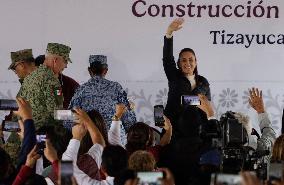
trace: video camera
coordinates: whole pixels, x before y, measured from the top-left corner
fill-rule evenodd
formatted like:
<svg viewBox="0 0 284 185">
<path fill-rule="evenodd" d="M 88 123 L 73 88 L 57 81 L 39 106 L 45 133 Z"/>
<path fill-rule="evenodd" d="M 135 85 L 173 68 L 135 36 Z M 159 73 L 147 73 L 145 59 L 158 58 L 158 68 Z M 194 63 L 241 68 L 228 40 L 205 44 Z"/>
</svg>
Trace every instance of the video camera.
<svg viewBox="0 0 284 185">
<path fill-rule="evenodd" d="M 233 111 L 228 111 L 221 116 L 220 121 L 221 128 L 222 132 L 222 136 L 219 142 L 219 148 L 222 154 L 222 158 L 221 171 L 224 173 L 237 174 L 242 170 L 255 171 L 257 175 L 261 179 L 267 179 L 267 165 L 264 157 L 270 154 L 270 151 L 266 150 L 262 151 L 257 151 L 252 148 L 248 146 L 244 146 L 248 141 L 248 134 L 245 129 L 242 123 L 239 123 L 238 119 L 236 119 Z"/>
</svg>

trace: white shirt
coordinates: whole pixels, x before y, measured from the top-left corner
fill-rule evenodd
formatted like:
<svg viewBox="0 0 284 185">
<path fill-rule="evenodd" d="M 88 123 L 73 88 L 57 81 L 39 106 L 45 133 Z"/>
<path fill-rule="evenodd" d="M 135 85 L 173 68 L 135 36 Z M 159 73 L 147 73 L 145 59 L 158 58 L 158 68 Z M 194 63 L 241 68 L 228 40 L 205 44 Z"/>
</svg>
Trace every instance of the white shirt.
<svg viewBox="0 0 284 185">
<path fill-rule="evenodd" d="M 75 139 L 71 139 L 68 146 L 66 151 L 63 153 L 62 160 L 64 161 L 68 160 L 72 160 L 73 162 L 73 174 L 78 184 L 79 185 L 113 185 L 113 183 L 114 177 L 107 177 L 106 180 L 99 181 L 91 178 L 77 167 L 77 157 L 80 146 L 80 141 Z M 89 149 L 88 153 L 96 162 L 99 168 L 101 165 L 102 159 L 103 146 L 99 144 L 95 144 Z"/>
<path fill-rule="evenodd" d="M 108 140 L 110 144 L 114 145 L 118 145 L 122 146 L 121 137 L 121 130 L 122 122 L 120 121 L 112 121 L 112 123 L 109 131 L 108 132 Z"/>
<path fill-rule="evenodd" d="M 195 75 L 190 75 L 192 76 L 187 75 L 189 76 L 186 76 L 189 81 L 190 81 L 192 91 L 196 86 L 196 84 Z"/>
</svg>

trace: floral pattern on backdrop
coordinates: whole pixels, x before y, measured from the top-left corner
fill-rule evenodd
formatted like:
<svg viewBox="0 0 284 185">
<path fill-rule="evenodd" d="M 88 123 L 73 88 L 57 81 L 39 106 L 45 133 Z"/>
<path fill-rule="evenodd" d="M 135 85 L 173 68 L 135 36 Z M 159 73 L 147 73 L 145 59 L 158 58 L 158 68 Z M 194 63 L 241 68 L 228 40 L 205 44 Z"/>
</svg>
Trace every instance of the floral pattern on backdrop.
<svg viewBox="0 0 284 185">
<path fill-rule="evenodd" d="M 138 121 L 142 121 L 147 123 L 151 125 L 153 124 L 153 107 L 158 104 L 166 106 L 168 89 L 160 85 L 151 84 L 149 88 L 148 85 L 143 86 L 139 86 L 144 88 L 131 87 L 133 88 L 125 88 L 128 94 L 129 100 L 135 103 L 135 109 Z M 241 112 L 249 115 L 251 119 L 254 126 L 257 127 L 257 116 L 254 110 L 249 106 L 248 99 L 248 89 L 238 88 L 240 89 L 227 87 L 225 88 L 221 88 L 216 91 L 215 89 L 211 92 L 212 96 L 212 105 L 215 111 L 216 118 L 220 118 L 221 115 L 227 111 L 230 110 L 237 112 Z M 269 115 L 273 126 L 279 136 L 281 130 L 281 122 L 284 105 L 284 93 L 275 92 L 271 89 L 263 89 L 263 95 L 266 111 Z M 13 99 L 16 92 L 11 89 L 5 90 L 0 89 L 0 98 Z M 10 112 L 4 111 L 0 111 L 0 119 L 3 119 L 5 115 Z M 211 84 L 211 88 L 215 86 Z M 153 89 L 153 87 L 161 87 L 157 88 Z M 125 83 L 124 86 L 128 86 Z M 163 83 L 162 85 L 167 85 Z"/>
</svg>

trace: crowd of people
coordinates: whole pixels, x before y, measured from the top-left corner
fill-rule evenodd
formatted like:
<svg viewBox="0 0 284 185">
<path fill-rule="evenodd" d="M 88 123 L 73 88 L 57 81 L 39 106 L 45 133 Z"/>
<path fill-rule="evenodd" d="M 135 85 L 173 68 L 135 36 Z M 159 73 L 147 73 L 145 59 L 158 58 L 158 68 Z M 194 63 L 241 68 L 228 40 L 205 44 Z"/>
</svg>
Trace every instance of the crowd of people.
<svg viewBox="0 0 284 185">
<path fill-rule="evenodd" d="M 10 53 L 12 62 L 9 67 L 19 78 L 21 86 L 16 98 L 18 110 L 10 113 L 3 122 L 10 120 L 15 120 L 19 122 L 20 132 L 12 133 L 8 140 L 1 139 L 0 150 L 0 184 L 11 184 L 15 185 L 26 184 L 72 184 L 85 185 L 90 184 L 113 185 L 161 184 L 166 185 L 176 185 L 210 184 L 212 175 L 216 173 L 222 173 L 222 162 L 223 154 L 213 142 L 212 137 L 206 133 L 213 131 L 217 135 L 221 133 L 220 121 L 215 117 L 213 108 L 210 103 L 211 97 L 210 89 L 208 80 L 199 74 L 197 67 L 197 56 L 192 48 L 184 48 L 180 52 L 176 63 L 173 52 L 173 33 L 181 29 L 184 19 L 176 19 L 168 27 L 164 37 L 163 56 L 163 66 L 168 82 L 169 91 L 167 104 L 164 111 L 162 131 L 157 134 L 157 130 L 142 122 L 137 122 L 133 102 L 129 102 L 126 92 L 119 83 L 105 79 L 108 71 L 107 57 L 103 55 L 89 55 L 89 69 L 90 79 L 85 83 L 80 85 L 72 78 L 62 74 L 63 70 L 72 62 L 69 56 L 71 50 L 69 46 L 57 43 L 48 43 L 45 54 L 34 58 L 31 49 L 26 49 Z M 245 130 L 249 141 L 243 146 L 249 146 L 255 151 L 270 151 L 264 158 L 269 167 L 270 160 L 283 161 L 283 135 L 277 138 L 263 103 L 262 91 L 256 88 L 251 88 L 249 92 L 249 103 L 259 116 L 258 124 L 262 134 L 257 138 L 248 117 L 241 113 L 234 113 L 235 117 Z M 54 111 L 63 109 L 72 110 L 73 119 L 65 121 L 54 120 Z M 242 171 L 240 175 L 243 176 L 243 185 L 261 184 L 260 180 L 253 173 Z M 185 95 L 198 97 L 200 105 L 190 106 L 181 104 L 180 98 Z M 152 182 L 143 182 L 146 173 L 146 179 L 152 178 Z M 283 179 L 279 179 L 275 184 L 284 184 Z M 3 130 L 0 130 L 0 137 L 3 138 Z"/>
</svg>

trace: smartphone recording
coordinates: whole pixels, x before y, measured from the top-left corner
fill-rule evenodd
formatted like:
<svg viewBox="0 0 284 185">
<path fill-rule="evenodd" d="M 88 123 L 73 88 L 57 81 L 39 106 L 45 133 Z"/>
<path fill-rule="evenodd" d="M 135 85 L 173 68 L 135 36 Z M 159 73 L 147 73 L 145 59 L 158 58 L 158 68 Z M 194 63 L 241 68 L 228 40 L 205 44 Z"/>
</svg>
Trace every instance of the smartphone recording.
<svg viewBox="0 0 284 185">
<path fill-rule="evenodd" d="M 75 120 L 75 118 L 74 111 L 72 110 L 55 110 L 54 113 L 54 119 L 59 120 L 73 120 L 71 121 Z"/>
<path fill-rule="evenodd" d="M 218 173 L 220 174 L 212 174 L 211 177 L 211 181 L 210 185 L 242 185 L 242 177 L 240 175 L 234 174 L 224 174 Z"/>
<path fill-rule="evenodd" d="M 44 134 L 40 135 L 36 135 L 37 147 L 37 153 L 41 155 L 45 154 L 44 153 L 44 149 L 46 146 L 45 142 L 46 140 L 46 135 L 42 135 Z"/>
<path fill-rule="evenodd" d="M 68 185 L 72 184 L 72 180 L 71 179 L 73 175 L 73 165 L 72 161 L 61 161 L 60 172 L 61 181 L 61 185 Z"/>
<path fill-rule="evenodd" d="M 17 100 L 7 99 L 0 99 L 0 110 L 18 110 L 18 105 L 16 101 Z"/>
<path fill-rule="evenodd" d="M 163 115 L 164 115 L 163 111 L 164 113 L 164 109 L 163 105 L 155 105 L 154 108 L 154 118 L 155 126 L 162 127 L 164 126 L 164 120 L 165 122 Z"/>
<path fill-rule="evenodd" d="M 10 132 L 20 132 L 20 130 L 21 130 L 18 122 L 10 121 L 4 121 L 2 127 L 3 131 Z"/>
<path fill-rule="evenodd" d="M 139 181 L 138 185 L 149 185 L 147 184 L 156 185 L 160 185 L 161 183 L 159 179 L 164 178 L 163 172 L 137 172 L 137 177 L 139 180 Z"/>
<path fill-rule="evenodd" d="M 186 106 L 190 105 L 192 106 L 196 106 L 201 104 L 200 101 L 199 97 L 197 96 L 186 95 L 182 95 L 181 98 L 181 105 Z"/>
</svg>

